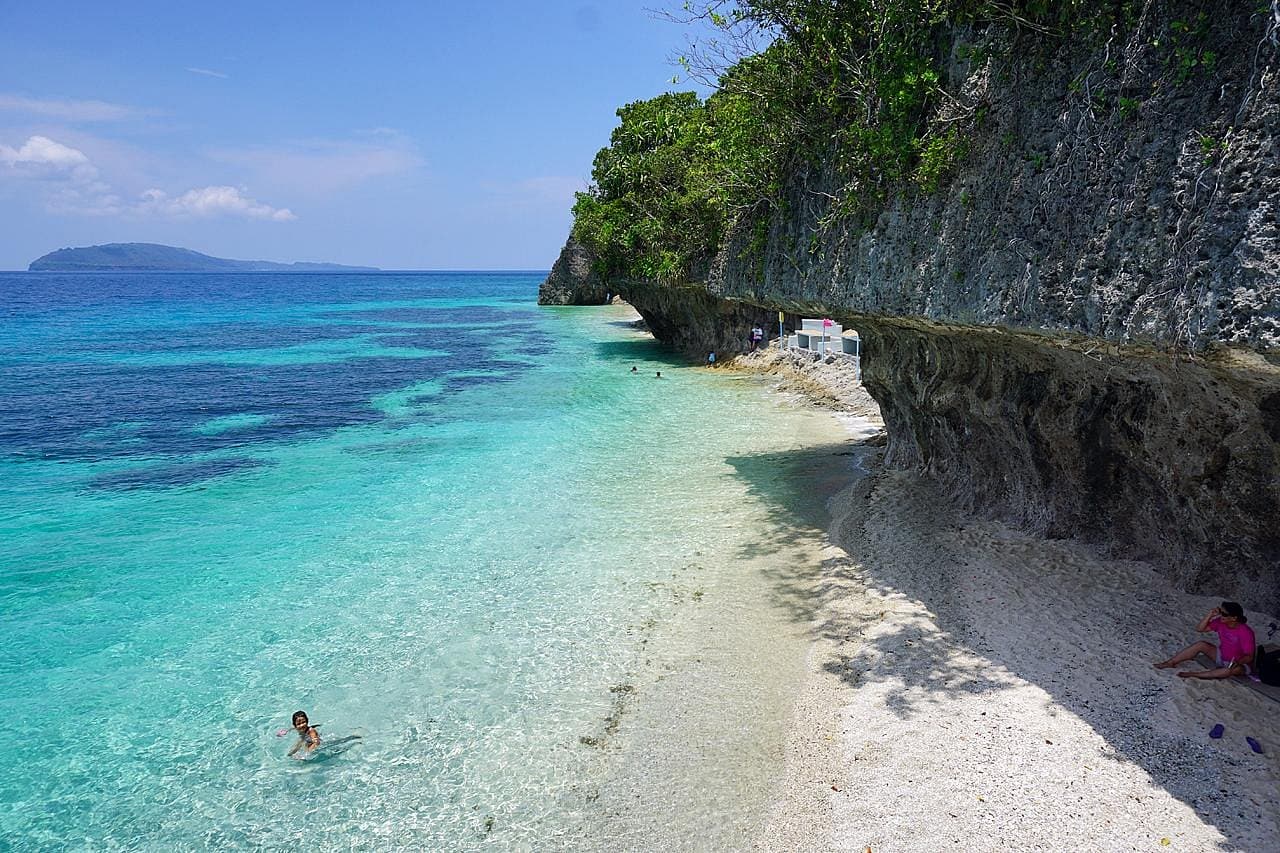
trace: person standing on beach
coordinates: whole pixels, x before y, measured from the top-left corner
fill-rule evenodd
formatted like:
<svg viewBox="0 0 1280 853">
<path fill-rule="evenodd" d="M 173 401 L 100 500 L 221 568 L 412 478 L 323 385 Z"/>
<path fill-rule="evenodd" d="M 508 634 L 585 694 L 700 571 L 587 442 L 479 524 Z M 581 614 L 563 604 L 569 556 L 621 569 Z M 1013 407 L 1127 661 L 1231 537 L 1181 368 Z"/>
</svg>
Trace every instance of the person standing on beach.
<svg viewBox="0 0 1280 853">
<path fill-rule="evenodd" d="M 1201 641 L 1187 647 L 1168 659 L 1154 664 L 1157 669 L 1171 668 L 1192 659 L 1202 653 L 1216 661 L 1218 666 L 1212 669 L 1200 671 L 1178 671 L 1178 677 L 1216 679 L 1249 674 L 1254 662 L 1256 640 L 1253 630 L 1249 627 L 1241 605 L 1235 602 L 1223 601 L 1220 607 L 1213 608 L 1197 625 L 1196 630 L 1201 633 L 1213 632 L 1218 635 L 1220 645 L 1215 647 L 1211 641 Z"/>
</svg>

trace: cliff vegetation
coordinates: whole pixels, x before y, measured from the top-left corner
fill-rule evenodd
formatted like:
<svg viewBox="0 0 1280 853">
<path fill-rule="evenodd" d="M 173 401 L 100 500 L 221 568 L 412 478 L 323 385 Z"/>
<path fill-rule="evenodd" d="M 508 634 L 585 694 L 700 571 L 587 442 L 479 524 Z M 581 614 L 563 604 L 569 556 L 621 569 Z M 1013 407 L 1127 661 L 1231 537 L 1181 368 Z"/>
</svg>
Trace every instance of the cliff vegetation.
<svg viewBox="0 0 1280 853">
<path fill-rule="evenodd" d="M 591 257 L 594 280 L 633 303 L 658 337 L 691 354 L 740 351 L 753 324 L 777 331 L 776 312 L 834 317 L 864 334 L 864 382 L 884 411 L 890 463 L 926 470 L 971 508 L 1055 536 L 1084 537 L 1114 554 L 1150 559 L 1186 588 L 1238 596 L 1255 607 L 1280 607 L 1280 198 L 1280 0 L 925 0 L 746 0 L 688 5 L 674 16 L 708 22 L 718 35 L 689 50 L 686 73 L 713 85 L 710 97 L 678 92 L 625 106 L 609 145 L 595 157 L 592 188 L 577 198 L 572 238 Z"/>
<path fill-rule="evenodd" d="M 685 19 L 706 19 L 722 34 L 680 59 L 689 75 L 716 83 L 716 91 L 704 101 L 691 92 L 666 94 L 620 108 L 620 125 L 594 161 L 592 190 L 578 195 L 573 235 L 595 252 L 604 275 L 673 280 L 703 276 L 732 225 L 745 218 L 759 224 L 788 207 L 784 184 L 797 165 L 822 161 L 833 167 L 840 185 L 832 211 L 837 217 L 872 212 L 894 193 L 934 192 L 968 150 L 968 131 L 985 117 L 977 104 L 960 117 L 939 109 L 955 100 L 944 85 L 953 54 L 971 62 L 994 50 L 1012 50 L 1023 30 L 1051 38 L 1100 38 L 1114 27 L 1135 25 L 1137 3 L 1029 0 L 1002 3 L 989 0 L 852 0 L 833 4 L 811 0 L 748 0 L 738 5 L 720 2 L 684 7 Z M 968 25 L 976 33 L 998 22 L 1011 25 L 1006 45 L 955 42 L 955 32 Z M 1177 54 L 1179 76 L 1214 67 L 1214 52 L 1182 46 Z M 1185 32 L 1205 24 L 1203 13 Z M 761 41 L 769 43 L 758 53 L 748 52 Z M 762 239 L 750 247 L 760 253 Z"/>
</svg>

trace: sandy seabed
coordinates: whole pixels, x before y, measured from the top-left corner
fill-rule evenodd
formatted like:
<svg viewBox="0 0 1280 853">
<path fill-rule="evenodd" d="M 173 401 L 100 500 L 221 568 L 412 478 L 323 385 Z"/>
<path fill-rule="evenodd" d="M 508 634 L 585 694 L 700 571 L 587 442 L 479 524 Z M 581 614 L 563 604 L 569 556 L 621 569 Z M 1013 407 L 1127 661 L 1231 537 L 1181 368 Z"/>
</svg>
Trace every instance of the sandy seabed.
<svg viewBox="0 0 1280 853">
<path fill-rule="evenodd" d="M 882 469 L 877 447 L 857 445 L 857 479 L 831 500 L 832 525 L 818 577 L 805 593 L 812 606 L 807 680 L 795 704 L 786 746 L 785 771 L 754 849 L 776 851 L 1098 850 L 1280 851 L 1280 704 L 1236 683 L 1181 678 L 1150 665 L 1197 639 L 1193 626 L 1218 599 L 1179 593 L 1148 563 L 1105 559 L 1081 543 L 1040 539 L 996 522 L 966 517 L 918 473 Z M 744 359 L 743 368 L 780 375 L 780 387 L 864 415 L 865 404 L 830 361 L 792 370 L 773 352 Z M 1280 644 L 1280 632 L 1267 639 L 1275 616 L 1248 611 L 1260 643 Z M 1252 753 L 1245 736 L 1261 742 L 1265 755 Z M 1217 722 L 1226 728 L 1221 740 L 1207 736 Z"/>
</svg>

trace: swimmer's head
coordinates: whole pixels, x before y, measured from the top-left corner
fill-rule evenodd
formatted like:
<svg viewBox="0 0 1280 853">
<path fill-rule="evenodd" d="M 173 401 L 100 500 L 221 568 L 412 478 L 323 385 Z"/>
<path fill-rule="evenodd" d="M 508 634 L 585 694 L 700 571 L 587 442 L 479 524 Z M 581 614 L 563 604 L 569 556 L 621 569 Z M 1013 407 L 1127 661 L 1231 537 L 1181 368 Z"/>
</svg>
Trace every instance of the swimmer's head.
<svg viewBox="0 0 1280 853">
<path fill-rule="evenodd" d="M 292 718 L 292 723 L 295 728 L 302 729 L 304 730 L 309 727 L 309 720 L 307 714 L 303 711 L 300 710 L 293 713 Z"/>
</svg>

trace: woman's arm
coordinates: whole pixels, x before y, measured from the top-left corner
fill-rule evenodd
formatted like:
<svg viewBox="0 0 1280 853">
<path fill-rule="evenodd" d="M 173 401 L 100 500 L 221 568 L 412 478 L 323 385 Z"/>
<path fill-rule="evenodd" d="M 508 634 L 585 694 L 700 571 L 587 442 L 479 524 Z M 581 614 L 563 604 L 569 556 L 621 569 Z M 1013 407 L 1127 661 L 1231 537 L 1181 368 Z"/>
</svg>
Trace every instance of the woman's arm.
<svg viewBox="0 0 1280 853">
<path fill-rule="evenodd" d="M 306 745 L 307 751 L 313 751 L 320 745 L 321 741 L 320 733 L 317 728 L 313 727 L 308 730 L 307 747 Z"/>
<path fill-rule="evenodd" d="M 1205 616 L 1201 620 L 1196 627 L 1196 631 L 1200 633 L 1206 633 L 1210 631 L 1209 627 L 1209 623 L 1220 616 L 1220 612 L 1219 608 L 1215 607 Z"/>
<path fill-rule="evenodd" d="M 294 745 L 287 753 L 287 757 L 292 757 L 300 749 L 304 746 L 305 740 L 304 738 L 300 738 Z"/>
</svg>

